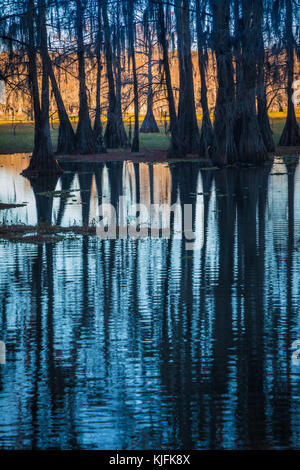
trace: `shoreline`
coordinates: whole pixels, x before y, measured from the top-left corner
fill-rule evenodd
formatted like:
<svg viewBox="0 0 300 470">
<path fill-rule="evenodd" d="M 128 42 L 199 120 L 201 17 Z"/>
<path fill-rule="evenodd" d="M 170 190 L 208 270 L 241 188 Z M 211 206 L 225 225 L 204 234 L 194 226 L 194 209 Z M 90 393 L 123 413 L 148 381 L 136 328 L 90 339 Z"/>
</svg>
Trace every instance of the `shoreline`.
<svg viewBox="0 0 300 470">
<path fill-rule="evenodd" d="M 65 155 L 55 155 L 56 160 L 59 162 L 73 162 L 82 163 L 103 162 L 101 163 L 110 162 L 130 161 L 136 163 L 157 163 L 180 162 L 195 162 L 212 163 L 205 159 L 201 158 L 196 154 L 188 154 L 182 158 L 167 158 L 167 150 L 157 150 L 146 148 L 142 148 L 139 153 L 131 153 L 130 149 L 123 150 L 113 149 L 108 150 L 107 153 L 86 155 L 75 154 Z M 287 156 L 292 157 L 300 157 L 300 146 L 296 147 L 281 147 L 277 146 L 275 152 L 270 152 L 268 156 L 272 158 L 277 157 L 283 157 Z M 18 151 L 18 152 L 0 153 L 0 160 L 1 156 L 18 155 L 23 156 L 30 156 L 29 152 Z"/>
<path fill-rule="evenodd" d="M 143 148 L 139 153 L 131 153 L 130 150 L 109 150 L 104 154 L 82 155 L 77 154 L 71 155 L 65 155 L 57 156 L 57 162 L 63 162 L 91 163 L 96 162 L 115 162 L 130 161 L 134 163 L 151 163 L 198 162 L 214 166 L 211 160 L 207 160 L 201 157 L 197 154 L 188 154 L 182 158 L 167 158 L 167 150 L 155 150 Z M 281 147 L 277 146 L 275 152 L 268 153 L 270 160 L 276 157 L 292 157 L 299 158 L 300 154 L 300 146 L 296 147 Z M 226 165 L 225 167 L 229 166 L 233 165 Z"/>
</svg>

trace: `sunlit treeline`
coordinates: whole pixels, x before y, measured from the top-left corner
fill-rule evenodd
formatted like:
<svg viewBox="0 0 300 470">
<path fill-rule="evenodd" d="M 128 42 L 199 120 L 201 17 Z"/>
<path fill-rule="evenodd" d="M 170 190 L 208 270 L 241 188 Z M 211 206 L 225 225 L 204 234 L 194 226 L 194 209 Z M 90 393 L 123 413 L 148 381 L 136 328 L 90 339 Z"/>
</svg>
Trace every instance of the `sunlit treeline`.
<svg viewBox="0 0 300 470">
<path fill-rule="evenodd" d="M 263 163 L 276 148 L 267 113 L 271 105 L 284 93 L 287 106 L 287 120 L 279 142 L 281 146 L 300 146 L 300 135 L 295 112 L 294 83 L 299 72 L 299 22 L 298 5 L 292 0 L 277 2 L 266 0 L 140 0 L 71 0 L 28 0 L 4 4 L 0 20 L 0 45 L 3 50 L 0 63 L 0 77 L 14 89 L 29 96 L 35 125 L 33 156 L 24 174 L 30 177 L 49 173 L 56 174 L 62 172 L 55 161 L 48 116 L 56 112 L 59 119 L 57 154 L 90 154 L 105 153 L 109 149 L 130 147 L 133 153 L 140 151 L 140 132 L 159 133 L 153 106 L 159 107 L 170 137 L 168 157 L 183 158 L 188 154 L 197 154 L 221 167 L 235 163 Z M 70 120 L 70 104 L 64 92 L 69 77 L 75 85 L 71 93 L 78 95 L 73 104 L 77 109 L 78 123 L 73 127 Z M 133 124 L 128 134 L 124 124 L 124 115 L 128 114 L 130 108 L 133 115 Z M 200 130 L 198 126 L 197 111 L 199 104 L 202 120 Z M 140 120 L 141 110 L 146 104 L 146 114 L 141 125 Z M 214 92 L 213 103 L 208 94 L 213 82 Z M 50 108 L 50 93 L 56 106 Z M 92 84 L 88 77 L 92 68 L 93 72 Z"/>
</svg>

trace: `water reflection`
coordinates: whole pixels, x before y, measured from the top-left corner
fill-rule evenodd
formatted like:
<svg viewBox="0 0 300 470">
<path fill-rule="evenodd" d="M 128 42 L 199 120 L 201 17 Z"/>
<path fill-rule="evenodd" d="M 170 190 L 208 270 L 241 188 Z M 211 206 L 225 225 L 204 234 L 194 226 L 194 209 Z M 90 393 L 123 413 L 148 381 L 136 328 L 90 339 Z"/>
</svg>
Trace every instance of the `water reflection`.
<svg viewBox="0 0 300 470">
<path fill-rule="evenodd" d="M 41 246 L 0 243 L 0 339 L 6 343 L 6 366 L 0 366 L 0 446 L 6 448 L 189 449 L 239 449 L 300 448 L 300 369 L 291 362 L 292 342 L 300 338 L 299 278 L 300 266 L 300 171 L 298 163 L 285 165 L 279 158 L 272 167 L 207 171 L 195 163 L 159 165 L 125 163 L 93 164 L 65 164 L 65 174 L 57 181 L 50 180 L 32 184 L 18 175 L 26 160 L 6 156 L 0 172 L 0 201 L 28 202 L 27 207 L 0 212 L 1 220 L 35 223 L 39 220 L 65 225 L 91 222 L 98 217 L 98 204 L 107 199 L 116 205 L 120 195 L 131 202 L 193 204 L 195 229 L 202 242 L 200 251 L 186 252 L 184 240 L 102 240 L 87 237 Z M 40 194 L 54 189 L 73 192 L 72 198 L 48 198 Z M 178 221 L 170 219 L 173 228 Z"/>
</svg>

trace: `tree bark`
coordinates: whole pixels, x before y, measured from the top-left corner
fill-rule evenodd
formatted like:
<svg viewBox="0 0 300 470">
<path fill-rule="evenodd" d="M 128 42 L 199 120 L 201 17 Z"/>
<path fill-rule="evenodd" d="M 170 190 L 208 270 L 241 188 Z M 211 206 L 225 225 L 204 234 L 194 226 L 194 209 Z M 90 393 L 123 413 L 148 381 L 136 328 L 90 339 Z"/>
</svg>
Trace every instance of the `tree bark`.
<svg viewBox="0 0 300 470">
<path fill-rule="evenodd" d="M 65 108 L 58 85 L 52 65 L 51 60 L 49 56 L 48 51 L 45 51 L 46 55 L 45 58 L 45 62 L 47 65 L 47 70 L 51 83 L 52 88 L 56 102 L 59 118 L 60 122 L 59 129 L 58 141 L 56 153 L 59 154 L 71 154 L 76 152 L 76 140 L 74 131 Z"/>
<path fill-rule="evenodd" d="M 201 96 L 202 118 L 202 123 L 200 135 L 199 152 L 200 157 L 203 157 L 207 159 L 211 156 L 213 148 L 215 147 L 213 127 L 211 122 L 208 104 L 207 94 L 206 73 L 206 67 L 207 63 L 205 57 L 203 49 L 204 47 L 203 34 L 203 30 L 201 21 L 201 17 L 200 0 L 196 0 L 196 24 L 197 34 L 198 56 L 198 63 L 200 76 L 201 86 Z"/>
<path fill-rule="evenodd" d="M 286 33 L 285 31 L 286 37 L 285 39 L 286 43 L 287 67 L 288 79 L 287 87 L 288 107 L 287 118 L 284 129 L 279 142 L 280 146 L 300 146 L 300 140 L 299 127 L 297 122 L 293 100 L 294 65 L 294 47 L 293 24 L 293 9 L 291 0 L 285 0 L 286 12 L 286 19 L 285 23 Z"/>
<path fill-rule="evenodd" d="M 237 161 L 237 151 L 234 138 L 234 122 L 235 94 L 230 33 L 229 28 L 230 0 L 210 0 L 211 8 L 213 15 L 213 41 L 217 64 L 217 70 L 218 88 L 215 112 L 214 130 L 216 142 L 216 145 L 212 153 L 212 159 L 215 164 L 219 166 L 223 166 L 229 163 L 233 163 Z"/>
<path fill-rule="evenodd" d="M 259 14 L 258 23 L 258 44 L 258 63 L 257 86 L 257 105 L 258 121 L 261 134 L 266 148 L 269 153 L 275 151 L 275 146 L 273 138 L 273 134 L 271 128 L 268 113 L 266 92 L 265 73 L 265 53 L 263 35 L 263 5 L 262 0 L 258 0 L 256 3 Z"/>
<path fill-rule="evenodd" d="M 181 138 L 188 153 L 194 153 L 199 151 L 199 132 L 197 120 L 194 93 L 193 70 L 191 51 L 190 13 L 188 0 L 176 0 L 175 6 L 177 37 L 180 81 L 180 87 L 178 113 L 179 132 L 181 133 Z"/>
<path fill-rule="evenodd" d="M 159 133 L 159 129 L 154 116 L 153 109 L 153 86 L 152 63 L 152 49 L 151 36 L 149 30 L 146 33 L 146 45 L 148 48 L 148 82 L 147 105 L 147 112 L 140 129 L 140 133 Z"/>
<path fill-rule="evenodd" d="M 29 56 L 29 74 L 33 98 L 35 119 L 35 136 L 33 153 L 28 168 L 21 173 L 30 178 L 53 174 L 60 174 L 62 171 L 54 157 L 50 133 L 49 118 L 49 78 L 47 70 L 46 54 L 47 42 L 47 34 L 45 18 L 46 18 L 46 8 L 42 0 L 38 0 L 38 30 L 42 61 L 42 78 L 41 103 L 39 97 L 39 91 L 37 75 L 35 39 L 34 30 L 35 6 L 33 0 L 28 0 L 28 26 L 29 48 L 28 54 Z"/>
<path fill-rule="evenodd" d="M 134 127 L 134 134 L 131 149 L 132 152 L 139 152 L 139 104 L 138 87 L 138 83 L 136 67 L 136 62 L 135 57 L 134 46 L 132 46 L 132 56 L 131 54 L 133 72 L 134 94 L 134 114 L 135 118 Z"/>
<path fill-rule="evenodd" d="M 115 85 L 113 71 L 112 49 L 111 44 L 111 37 L 107 9 L 107 0 L 102 0 L 102 12 L 104 29 L 106 64 L 106 70 L 109 90 L 108 95 L 108 101 L 109 103 L 107 117 L 107 123 L 104 138 L 104 142 L 107 148 L 127 147 L 127 138 L 126 133 L 124 136 L 124 125 L 118 108 L 115 89 Z"/>
<path fill-rule="evenodd" d="M 241 114 L 241 131 L 239 145 L 239 161 L 243 162 L 259 164 L 267 160 L 268 156 L 260 130 L 257 117 L 256 106 L 256 96 L 257 74 L 256 70 L 257 62 L 257 55 L 260 17 L 258 9 L 258 4 L 261 0 L 242 0 L 243 27 L 242 40 L 242 64 L 243 72 L 242 95 L 239 105 Z"/>
<path fill-rule="evenodd" d="M 33 0 L 28 0 L 28 12 L 27 16 L 28 28 L 28 58 L 29 80 L 30 89 L 32 97 L 33 104 L 34 120 L 34 126 L 35 130 L 34 135 L 34 149 L 37 149 L 38 146 L 40 130 L 41 108 L 39 93 L 39 88 L 37 76 L 38 76 L 36 60 L 36 49 L 34 28 L 34 24 L 35 8 Z"/>
<path fill-rule="evenodd" d="M 169 60 L 168 45 L 166 37 L 165 14 L 164 16 L 163 0 L 158 0 L 158 38 L 163 54 L 163 63 L 165 78 L 167 93 L 168 104 L 169 108 L 170 124 L 171 139 L 170 144 L 168 150 L 168 157 L 172 158 L 181 158 L 185 157 L 186 153 L 185 147 L 183 143 L 180 138 L 179 129 L 176 112 L 170 72 Z"/>
<path fill-rule="evenodd" d="M 122 117 L 122 91 L 121 58 L 120 34 L 118 28 L 116 35 L 116 51 L 114 51 L 114 71 L 115 75 L 116 95 L 116 111 L 119 121 L 120 121 L 119 128 L 120 139 L 124 147 L 128 147 L 128 140 L 124 124 Z"/>
<path fill-rule="evenodd" d="M 104 149 L 100 142 L 97 141 L 93 132 L 90 118 L 87 98 L 86 87 L 85 62 L 84 51 L 83 28 L 83 17 L 84 11 L 82 3 L 82 0 L 76 0 L 76 23 L 77 45 L 78 68 L 79 90 L 79 119 L 76 133 L 77 147 L 80 154 L 89 154 L 102 153 Z"/>
<path fill-rule="evenodd" d="M 134 132 L 133 139 L 131 147 L 131 152 L 139 152 L 139 106 L 138 83 L 136 65 L 135 51 L 134 42 L 135 30 L 133 10 L 134 10 L 134 2 L 131 0 L 127 1 L 128 26 L 128 34 L 130 55 L 132 67 L 133 78 L 134 100 Z"/>
<path fill-rule="evenodd" d="M 122 116 L 122 74 L 121 59 L 122 53 L 120 29 L 119 27 L 120 21 L 120 6 L 119 1 L 117 3 L 115 29 L 116 29 L 115 36 L 115 47 L 113 59 L 114 67 L 115 78 L 116 94 L 116 111 L 119 121 L 120 121 L 119 128 L 120 139 L 124 147 L 128 147 L 128 141 Z"/>
<path fill-rule="evenodd" d="M 97 73 L 96 84 L 96 107 L 95 112 L 94 127 L 93 129 L 96 141 L 102 148 L 106 151 L 104 144 L 103 137 L 103 129 L 101 119 L 101 86 L 102 66 L 101 53 L 102 33 L 101 26 L 102 28 L 101 21 L 101 0 L 98 0 L 97 10 L 98 16 L 98 22 L 97 26 L 98 28 L 96 48 Z"/>
<path fill-rule="evenodd" d="M 242 48 L 241 39 L 243 26 L 242 25 L 242 20 L 240 16 L 241 3 L 240 0 L 234 0 L 234 41 L 234 45 L 233 50 L 235 61 L 235 79 L 236 83 L 235 96 L 235 100 L 237 104 L 241 102 L 243 98 L 243 78 L 242 55 Z M 238 149 L 241 135 L 242 123 L 242 114 L 240 106 L 236 105 L 234 111 L 234 135 L 235 143 Z"/>
<path fill-rule="evenodd" d="M 101 55 L 100 51 L 97 51 L 97 68 L 96 89 L 96 107 L 95 111 L 94 128 L 94 132 L 97 138 L 99 132 L 102 136 L 102 132 L 101 111 L 101 74 L 102 70 Z"/>
</svg>

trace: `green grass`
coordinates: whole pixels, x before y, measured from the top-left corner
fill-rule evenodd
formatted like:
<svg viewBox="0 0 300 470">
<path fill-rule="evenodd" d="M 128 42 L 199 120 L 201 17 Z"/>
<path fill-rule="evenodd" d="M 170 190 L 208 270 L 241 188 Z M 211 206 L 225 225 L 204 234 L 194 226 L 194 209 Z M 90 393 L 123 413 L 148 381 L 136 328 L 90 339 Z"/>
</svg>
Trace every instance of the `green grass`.
<svg viewBox="0 0 300 470">
<path fill-rule="evenodd" d="M 279 118 L 275 117 L 277 118 L 270 118 L 270 122 L 274 137 L 275 144 L 278 145 L 283 129 L 285 124 L 286 118 Z M 298 117 L 298 122 L 300 122 L 300 120 Z"/>
<path fill-rule="evenodd" d="M 31 152 L 33 148 L 34 138 L 34 127 L 33 123 L 19 123 L 13 128 L 11 124 L 1 123 L 0 126 L 0 154 L 23 153 Z M 165 150 L 168 148 L 169 138 L 165 135 L 164 128 L 160 127 L 160 134 L 140 134 L 140 144 L 141 148 L 147 148 L 155 150 Z M 54 130 L 51 126 L 51 136 L 54 149 L 56 148 L 58 135 L 58 123 L 54 123 Z M 127 134 L 128 133 L 128 129 L 126 125 Z"/>
<path fill-rule="evenodd" d="M 34 128 L 33 123 L 17 123 L 14 127 L 10 124 L 6 123 L 0 123 L 0 154 L 23 153 L 31 152 L 33 148 Z M 140 147 L 155 150 L 167 150 L 169 139 L 165 134 L 163 126 L 160 126 L 160 134 L 140 134 Z M 277 117 L 272 117 L 270 120 L 273 131 L 276 144 L 278 144 L 279 139 L 285 122 L 285 118 Z M 51 130 L 51 134 L 54 148 L 56 149 L 58 133 L 58 123 L 56 122 Z M 298 118 L 299 123 L 300 123 L 300 119 Z"/>
</svg>

